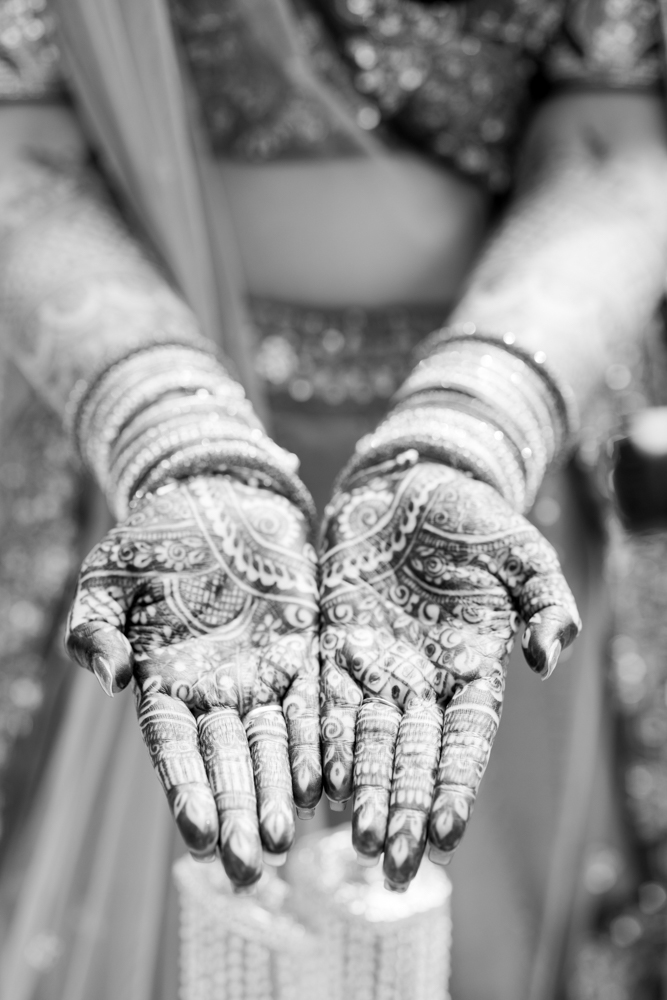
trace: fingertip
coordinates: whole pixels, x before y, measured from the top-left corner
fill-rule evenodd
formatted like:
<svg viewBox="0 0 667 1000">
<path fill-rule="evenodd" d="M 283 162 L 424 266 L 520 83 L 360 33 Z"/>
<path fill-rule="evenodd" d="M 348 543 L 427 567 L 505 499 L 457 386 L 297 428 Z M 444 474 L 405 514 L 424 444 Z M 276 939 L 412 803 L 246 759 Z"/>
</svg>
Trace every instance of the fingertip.
<svg viewBox="0 0 667 1000">
<path fill-rule="evenodd" d="M 214 799 L 208 787 L 194 784 L 190 786 L 176 786 L 168 792 L 168 800 L 179 830 L 189 852 L 198 860 L 209 861 L 215 857 L 219 830 L 219 823 Z"/>
<path fill-rule="evenodd" d="M 445 867 L 449 865 L 453 857 L 454 851 L 444 851 L 429 844 L 428 853 L 429 860 L 437 865 Z"/>
<path fill-rule="evenodd" d="M 385 877 L 384 882 L 384 888 L 388 891 L 396 893 L 405 893 L 408 889 L 410 883 L 398 883 L 393 881 L 387 877 Z"/>
<path fill-rule="evenodd" d="M 334 812 L 341 813 L 345 811 L 347 804 L 348 799 L 341 801 L 334 799 L 327 795 L 327 798 L 330 810 Z"/>
<path fill-rule="evenodd" d="M 474 806 L 474 797 L 470 791 L 464 792 L 441 787 L 437 792 L 429 820 L 428 834 L 429 856 L 435 863 L 446 864 L 461 841 L 466 830 Z"/>
<path fill-rule="evenodd" d="M 569 610 L 559 607 L 548 607 L 533 615 L 527 625 L 522 640 L 522 647 L 525 659 L 531 669 L 544 679 L 548 679 L 553 674 L 562 651 L 572 643 L 580 632 L 580 622 Z"/>
<path fill-rule="evenodd" d="M 223 866 L 231 882 L 239 889 L 251 887 L 261 878 L 263 855 L 259 832 L 251 817 L 242 815 L 223 819 L 220 841 L 220 849 Z"/>
<path fill-rule="evenodd" d="M 286 863 L 287 857 L 287 851 L 276 853 L 271 852 L 264 849 L 262 853 L 263 855 L 263 860 L 265 864 L 271 867 L 281 867 Z"/>
<path fill-rule="evenodd" d="M 112 696 L 125 688 L 130 682 L 133 672 L 133 655 L 132 648 L 126 636 L 113 626 L 105 622 L 84 623 L 71 630 L 66 639 L 66 649 L 71 658 L 77 663 L 93 673 L 107 695 Z"/>
</svg>

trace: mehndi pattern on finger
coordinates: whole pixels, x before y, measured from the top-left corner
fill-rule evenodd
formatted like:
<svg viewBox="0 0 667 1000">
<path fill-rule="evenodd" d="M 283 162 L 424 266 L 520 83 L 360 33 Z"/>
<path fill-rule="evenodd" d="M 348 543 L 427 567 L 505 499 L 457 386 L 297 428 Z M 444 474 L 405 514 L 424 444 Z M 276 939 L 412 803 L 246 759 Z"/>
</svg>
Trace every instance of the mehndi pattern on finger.
<svg viewBox="0 0 667 1000">
<path fill-rule="evenodd" d="M 561 575 L 556 553 L 537 531 L 492 488 L 443 464 L 383 463 L 359 476 L 349 490 L 338 492 L 327 510 L 323 529 L 321 631 L 324 767 L 326 788 L 328 772 L 347 780 L 354 763 L 354 833 L 357 850 L 371 858 L 384 847 L 387 879 L 393 889 L 406 888 L 418 866 L 429 828 L 433 857 L 444 861 L 460 841 L 491 752 L 502 710 L 506 665 L 521 619 L 535 621 L 537 645 L 552 634 L 539 629 L 540 615 L 559 629 L 565 645 L 577 632 L 578 618 L 571 593 Z M 380 698 L 401 718 L 390 782 L 385 757 L 374 788 L 370 762 L 387 752 L 381 733 L 369 752 L 366 719 Z M 364 852 L 362 821 L 371 832 Z"/>
</svg>

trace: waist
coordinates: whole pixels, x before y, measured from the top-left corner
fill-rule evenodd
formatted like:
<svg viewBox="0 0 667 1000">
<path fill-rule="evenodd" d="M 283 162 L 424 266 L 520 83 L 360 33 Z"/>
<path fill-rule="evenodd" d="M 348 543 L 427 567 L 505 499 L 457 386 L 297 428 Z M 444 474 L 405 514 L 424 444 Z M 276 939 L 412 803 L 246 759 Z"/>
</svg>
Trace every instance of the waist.
<svg viewBox="0 0 667 1000">
<path fill-rule="evenodd" d="M 486 229 L 488 202 L 483 190 L 448 169 L 411 154 L 311 162 L 295 161 L 258 165 L 218 164 L 217 178 L 224 188 L 232 218 L 247 290 L 253 295 L 302 303 L 385 307 L 407 302 L 435 305 L 454 300 Z"/>
<path fill-rule="evenodd" d="M 449 306 L 417 304 L 379 308 L 345 307 L 316 307 L 306 304 L 292 304 L 254 296 L 249 298 L 248 305 L 256 337 L 255 366 L 265 385 L 272 407 L 296 412 L 327 413 L 344 407 L 347 412 L 383 410 L 412 367 L 414 350 L 420 341 L 444 323 Z"/>
</svg>

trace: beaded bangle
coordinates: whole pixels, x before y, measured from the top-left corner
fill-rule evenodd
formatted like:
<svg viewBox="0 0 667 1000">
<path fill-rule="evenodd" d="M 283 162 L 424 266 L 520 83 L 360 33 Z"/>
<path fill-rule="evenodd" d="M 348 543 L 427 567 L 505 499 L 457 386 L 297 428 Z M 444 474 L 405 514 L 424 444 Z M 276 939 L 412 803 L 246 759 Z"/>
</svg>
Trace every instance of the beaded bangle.
<svg viewBox="0 0 667 1000">
<path fill-rule="evenodd" d="M 495 488 L 516 507 L 522 507 L 525 495 L 525 475 L 512 447 L 505 434 L 492 424 L 453 409 L 449 411 L 442 409 L 435 417 L 431 408 L 417 408 L 393 413 L 383 422 L 375 433 L 363 437 L 358 443 L 353 457 L 341 474 L 338 485 L 344 488 L 350 479 L 371 466 L 386 462 L 400 453 L 415 450 L 423 460 L 442 463 L 465 472 Z"/>
<path fill-rule="evenodd" d="M 131 350 L 126 349 L 120 354 L 105 358 L 89 376 L 77 380 L 71 390 L 65 408 L 63 420 L 65 429 L 73 441 L 78 445 L 79 435 L 79 424 L 89 398 L 99 387 L 101 382 L 111 375 L 117 367 L 123 365 L 131 358 L 151 352 L 157 347 L 184 347 L 194 349 L 200 353 L 215 356 L 212 346 L 204 338 L 189 331 L 184 331 L 181 339 L 171 331 L 167 332 L 157 331 L 150 340 Z"/>
<path fill-rule="evenodd" d="M 562 440 L 559 448 L 564 452 L 570 449 L 579 425 L 576 403 L 572 390 L 547 366 L 548 359 L 545 351 L 530 352 L 517 344 L 515 333 L 509 332 L 495 334 L 479 330 L 473 322 L 467 322 L 437 329 L 423 341 L 416 353 L 416 361 L 424 360 L 437 352 L 444 346 L 458 341 L 463 343 L 476 342 L 491 345 L 503 350 L 522 361 L 537 374 L 544 384 L 558 412 Z"/>
<path fill-rule="evenodd" d="M 575 423 L 572 397 L 546 368 L 544 352 L 531 355 L 515 344 L 514 334 L 496 337 L 478 332 L 472 324 L 437 331 L 419 349 L 420 361 L 396 395 L 394 409 L 376 431 L 359 442 L 355 454 L 338 481 L 343 485 L 354 475 L 412 449 L 424 460 L 439 461 L 467 472 L 497 489 L 515 508 L 524 509 L 531 505 L 548 465 L 564 452 L 572 436 Z"/>
<path fill-rule="evenodd" d="M 206 473 L 224 472 L 243 480 L 260 482 L 296 503 L 312 524 L 315 509 L 308 493 L 297 478 L 298 459 L 269 439 L 239 384 L 233 381 L 213 354 L 190 344 L 161 343 L 145 346 L 116 360 L 73 396 L 71 424 L 84 462 L 90 467 L 106 495 L 112 511 L 120 520 L 127 515 L 133 502 L 174 479 Z"/>
<path fill-rule="evenodd" d="M 264 487 L 282 495 L 300 509 L 309 524 L 313 525 L 316 515 L 314 503 L 308 491 L 293 471 L 281 467 L 270 460 L 264 450 L 249 443 L 239 442 L 219 441 L 215 442 L 200 442 L 181 449 L 162 459 L 137 486 L 128 505 L 128 511 L 146 497 L 170 482 L 202 474 L 221 473 L 228 474 L 250 485 Z"/>
</svg>

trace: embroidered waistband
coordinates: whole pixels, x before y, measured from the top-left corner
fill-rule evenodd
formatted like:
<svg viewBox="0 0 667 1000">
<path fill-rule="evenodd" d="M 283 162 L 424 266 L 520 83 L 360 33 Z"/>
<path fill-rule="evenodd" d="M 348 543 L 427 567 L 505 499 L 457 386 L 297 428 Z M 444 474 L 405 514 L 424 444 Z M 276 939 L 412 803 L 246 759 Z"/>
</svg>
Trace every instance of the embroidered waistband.
<svg viewBox="0 0 667 1000">
<path fill-rule="evenodd" d="M 265 382 L 271 399 L 283 403 L 366 406 L 389 399 L 411 369 L 413 348 L 427 335 L 443 323 L 448 312 L 448 307 L 424 306 L 387 307 L 382 309 L 348 308 L 324 308 L 290 304 L 252 297 L 248 303 L 258 342 L 255 363 L 257 371 Z"/>
<path fill-rule="evenodd" d="M 0 103 L 6 101 L 41 101 L 61 97 L 64 91 L 59 51 L 55 42 L 55 29 L 53 13 L 47 9 L 46 0 L 0 0 Z"/>
</svg>

